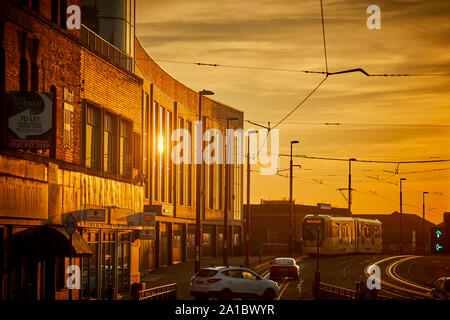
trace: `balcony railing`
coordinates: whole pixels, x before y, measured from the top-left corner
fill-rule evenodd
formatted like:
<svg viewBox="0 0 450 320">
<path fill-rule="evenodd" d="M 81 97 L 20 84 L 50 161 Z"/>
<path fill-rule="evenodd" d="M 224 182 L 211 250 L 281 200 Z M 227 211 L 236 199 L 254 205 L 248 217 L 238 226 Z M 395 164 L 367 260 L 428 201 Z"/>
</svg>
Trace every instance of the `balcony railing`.
<svg viewBox="0 0 450 320">
<path fill-rule="evenodd" d="M 108 42 L 102 38 L 93 31 L 88 28 L 83 24 L 81 28 L 82 41 L 85 46 L 91 50 L 97 53 L 111 63 L 134 74 L 134 59 L 126 53 Z"/>
</svg>

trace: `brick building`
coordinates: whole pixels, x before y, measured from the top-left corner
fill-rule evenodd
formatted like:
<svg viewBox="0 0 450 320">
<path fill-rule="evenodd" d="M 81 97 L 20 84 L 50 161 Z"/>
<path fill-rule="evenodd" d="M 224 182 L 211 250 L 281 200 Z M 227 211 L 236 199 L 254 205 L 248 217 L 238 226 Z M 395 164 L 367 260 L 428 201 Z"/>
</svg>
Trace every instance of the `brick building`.
<svg viewBox="0 0 450 320">
<path fill-rule="evenodd" d="M 123 9 L 106 3 L 76 0 L 35 1 L 0 0 L 0 92 L 1 96 L 0 189 L 0 300 L 41 300 L 68 299 L 69 293 L 66 283 L 70 251 L 74 257 L 72 263 L 80 268 L 80 290 L 72 290 L 72 299 L 115 299 L 130 293 L 131 284 L 139 281 L 143 273 L 191 258 L 193 249 L 193 232 L 195 212 L 195 175 L 191 164 L 173 165 L 169 156 L 175 143 L 169 139 L 170 131 L 176 128 L 191 128 L 199 113 L 199 94 L 173 79 L 151 60 L 134 35 L 134 0 L 122 0 Z M 203 255 L 220 255 L 224 204 L 224 165 L 204 165 L 204 214 L 202 218 Z M 243 127 L 243 113 L 206 97 L 202 97 L 202 117 L 205 127 L 224 131 L 228 116 L 239 117 L 231 124 L 237 128 Z M 232 253 L 239 253 L 241 240 L 242 202 L 242 167 L 237 165 L 232 168 L 232 202 L 229 226 L 233 241 Z M 82 8 L 82 29 L 66 30 L 67 8 L 70 4 Z M 77 220 L 77 228 L 72 237 L 72 244 L 62 224 L 70 214 Z M 156 215 L 156 223 L 144 221 L 145 212 Z"/>
<path fill-rule="evenodd" d="M 270 200 L 261 200 L 261 204 L 250 204 L 251 224 L 251 246 L 252 254 L 286 254 L 288 250 L 289 230 L 290 202 L 287 200 L 274 201 Z M 304 216 L 310 214 L 324 214 L 334 216 L 349 216 L 348 208 L 335 208 L 327 204 L 318 204 L 315 206 L 294 204 L 293 225 L 294 225 L 293 236 L 295 250 L 300 251 L 301 249 L 302 224 Z M 244 205 L 244 213 L 247 209 L 247 205 Z"/>
</svg>

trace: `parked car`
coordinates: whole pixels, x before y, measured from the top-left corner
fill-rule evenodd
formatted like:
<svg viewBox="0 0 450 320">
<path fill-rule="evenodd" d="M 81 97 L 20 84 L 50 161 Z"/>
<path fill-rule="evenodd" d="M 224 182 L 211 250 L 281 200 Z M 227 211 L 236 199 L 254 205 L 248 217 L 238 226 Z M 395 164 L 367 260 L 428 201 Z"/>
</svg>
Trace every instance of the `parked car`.
<svg viewBox="0 0 450 320">
<path fill-rule="evenodd" d="M 431 292 L 432 298 L 438 300 L 450 300 L 450 277 L 442 277 L 437 280 Z"/>
<path fill-rule="evenodd" d="M 238 267 L 228 267 L 220 266 L 216 267 L 203 268 L 191 278 L 190 293 L 197 299 L 215 298 L 229 300 L 233 298 L 261 298 L 271 300 L 278 296 L 278 285 L 273 281 L 263 278 L 254 272 L 246 268 Z"/>
<path fill-rule="evenodd" d="M 299 279 L 299 267 L 296 263 L 295 259 L 291 258 L 276 258 L 272 264 L 270 270 L 270 279 L 274 279 L 282 277 L 291 277 L 295 279 Z"/>
</svg>

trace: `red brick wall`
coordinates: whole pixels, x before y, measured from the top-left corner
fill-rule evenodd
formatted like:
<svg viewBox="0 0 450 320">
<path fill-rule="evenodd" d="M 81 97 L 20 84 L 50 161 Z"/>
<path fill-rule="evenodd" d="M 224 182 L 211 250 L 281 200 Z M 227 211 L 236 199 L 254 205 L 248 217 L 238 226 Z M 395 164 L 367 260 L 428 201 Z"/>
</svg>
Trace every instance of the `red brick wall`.
<svg viewBox="0 0 450 320">
<path fill-rule="evenodd" d="M 142 135 L 142 79 L 132 74 L 126 72 L 114 66 L 96 55 L 84 47 L 81 54 L 81 77 L 84 82 L 84 89 L 81 98 L 100 106 L 105 109 L 117 115 L 133 122 L 133 132 Z M 138 169 L 133 169 L 133 177 L 137 177 Z"/>
<path fill-rule="evenodd" d="M 1 18 L 4 22 L 4 37 L 2 45 L 5 51 L 6 75 L 6 92 L 19 90 L 19 68 L 21 55 L 19 48 L 19 35 L 26 30 L 28 39 L 26 57 L 28 61 L 28 91 L 31 91 L 31 65 L 32 61 L 31 52 L 32 46 L 31 39 L 36 38 L 40 41 L 38 54 L 36 62 L 39 70 L 39 80 L 38 91 L 45 92 L 50 92 L 51 86 L 55 86 L 57 94 L 57 107 L 54 122 L 56 130 L 56 159 L 77 164 L 80 164 L 80 117 L 81 113 L 80 94 L 80 45 L 78 41 L 80 35 L 79 31 L 71 30 L 64 30 L 50 21 L 50 1 L 40 1 L 40 14 L 19 4 L 16 6 L 10 2 L 1 0 L 2 11 Z M 63 133 L 63 87 L 69 88 L 74 93 L 73 134 L 72 150 L 63 147 L 62 141 Z M 68 1 L 68 5 L 73 4 L 80 4 L 80 0 L 75 1 Z M 20 152 L 15 153 L 20 157 Z"/>
</svg>

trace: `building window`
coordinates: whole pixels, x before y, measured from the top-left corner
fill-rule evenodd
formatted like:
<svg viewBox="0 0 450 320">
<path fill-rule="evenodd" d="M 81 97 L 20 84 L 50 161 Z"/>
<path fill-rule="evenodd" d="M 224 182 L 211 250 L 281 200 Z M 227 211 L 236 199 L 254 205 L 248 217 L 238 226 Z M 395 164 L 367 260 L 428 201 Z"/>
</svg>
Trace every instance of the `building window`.
<svg viewBox="0 0 450 320">
<path fill-rule="evenodd" d="M 98 169 L 100 168 L 100 163 L 99 159 L 101 142 L 100 144 L 100 109 L 90 105 L 87 105 L 86 112 L 86 125 L 85 148 L 86 146 L 85 163 L 86 167 Z"/>
<path fill-rule="evenodd" d="M 221 210 L 222 208 L 222 197 L 223 191 L 222 187 L 223 183 L 223 164 L 217 164 L 216 167 L 216 209 Z"/>
<path fill-rule="evenodd" d="M 190 160 L 189 158 L 186 167 L 186 205 L 188 206 L 192 206 L 192 156 L 192 152 L 193 148 L 192 147 L 191 148 L 193 139 L 192 134 L 192 122 L 188 121 L 186 121 L 186 128 L 189 134 L 189 137 L 190 141 L 186 141 L 186 146 L 191 149 L 188 150 L 190 150 L 188 156 L 190 156 Z"/>
<path fill-rule="evenodd" d="M 160 160 L 159 153 L 159 120 L 158 122 L 159 116 L 158 117 L 159 105 L 155 102 L 153 107 L 152 126 L 153 145 L 152 152 L 152 157 L 153 161 L 152 166 L 153 174 L 152 172 L 153 181 L 152 186 L 153 184 L 153 200 L 158 201 L 159 199 L 159 189 L 160 191 L 159 184 L 159 158 Z"/>
<path fill-rule="evenodd" d="M 166 116 L 166 130 L 165 134 L 166 140 L 166 149 L 165 156 L 167 176 L 167 197 L 166 201 L 169 203 L 173 202 L 172 196 L 173 194 L 173 171 L 172 167 L 173 165 L 171 156 L 172 148 L 172 142 L 171 137 L 173 129 L 173 121 L 172 112 L 167 111 Z"/>
<path fill-rule="evenodd" d="M 65 102 L 64 104 L 63 115 L 63 146 L 72 150 L 73 132 L 73 106 L 70 104 Z"/>
<path fill-rule="evenodd" d="M 51 21 L 56 24 L 58 24 L 58 20 L 59 4 L 59 0 L 52 0 L 51 3 Z"/>
<path fill-rule="evenodd" d="M 117 117 L 109 113 L 105 112 L 104 117 L 104 121 L 103 144 L 104 145 L 103 152 L 104 160 L 103 167 L 105 172 L 116 173 L 117 171 L 116 154 L 117 156 Z"/>
<path fill-rule="evenodd" d="M 119 154 L 120 176 L 129 178 L 132 177 L 132 165 L 131 161 L 132 151 L 131 145 L 132 127 L 132 123 L 123 119 L 120 119 L 120 134 L 119 149 L 120 147 Z"/>
<path fill-rule="evenodd" d="M 177 202 L 180 206 L 184 204 L 184 169 L 185 165 L 184 161 L 185 155 L 185 146 L 186 144 L 185 139 L 187 138 L 180 134 L 178 137 L 178 143 L 183 144 L 183 149 L 178 156 L 183 160 L 182 162 L 176 165 L 177 173 L 176 177 L 177 193 Z M 184 119 L 180 117 L 178 117 L 178 122 L 177 129 L 179 130 L 183 130 L 184 128 Z"/>
<path fill-rule="evenodd" d="M 38 91 L 39 83 L 39 71 L 38 66 L 36 63 L 32 63 L 31 66 L 31 91 Z"/>
<path fill-rule="evenodd" d="M 119 233 L 118 254 L 118 270 L 117 268 L 118 276 L 118 292 L 120 293 L 127 292 L 129 288 L 130 278 L 130 272 L 129 268 L 130 262 L 130 245 L 131 233 Z"/>
<path fill-rule="evenodd" d="M 83 299 L 98 298 L 98 288 L 97 284 L 98 274 L 98 231 L 92 231 L 84 230 L 82 233 L 83 238 L 88 244 L 92 252 L 92 256 L 88 257 L 83 257 L 81 260 L 81 270 L 82 274 L 81 283 L 81 294 Z"/>
<path fill-rule="evenodd" d="M 102 295 L 100 296 L 104 299 L 108 299 L 111 293 L 110 288 L 114 287 L 116 266 L 115 243 L 115 238 L 116 232 L 104 231 L 106 232 L 102 232 L 101 251 L 101 260 L 100 264 L 101 280 L 101 289 Z"/>
<path fill-rule="evenodd" d="M 60 0 L 60 25 L 62 29 L 66 29 L 67 23 L 67 0 Z"/>
<path fill-rule="evenodd" d="M 20 77 L 19 82 L 20 80 L 19 89 L 21 91 L 28 91 L 28 62 L 26 58 L 22 57 L 20 60 L 20 67 L 19 65 L 20 71 Z"/>
<path fill-rule="evenodd" d="M 134 149 L 133 156 L 133 167 L 136 169 L 141 170 L 141 135 L 137 133 L 134 133 L 133 136 Z M 132 150 L 129 151 L 132 152 Z"/>
<path fill-rule="evenodd" d="M 143 172 L 145 176 L 144 191 L 144 197 L 145 199 L 149 199 L 149 186 L 147 181 L 148 181 L 149 166 L 148 162 L 149 156 L 149 125 L 150 121 L 149 104 L 149 96 L 146 92 L 144 95 L 144 126 L 143 149 L 144 157 Z"/>
<path fill-rule="evenodd" d="M 158 141 L 159 163 L 159 172 L 158 176 L 159 176 L 160 200 L 161 202 L 165 202 L 166 198 L 166 174 L 165 176 L 166 168 L 166 150 L 164 150 L 165 145 L 165 141 L 164 136 L 166 122 L 165 121 L 165 110 L 161 105 L 159 108 L 159 132 Z"/>
<path fill-rule="evenodd" d="M 39 8 L 40 2 L 39 0 L 32 0 L 32 9 L 37 12 L 39 12 Z"/>
</svg>

